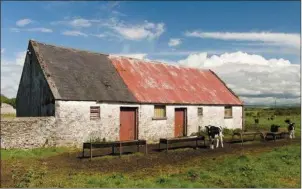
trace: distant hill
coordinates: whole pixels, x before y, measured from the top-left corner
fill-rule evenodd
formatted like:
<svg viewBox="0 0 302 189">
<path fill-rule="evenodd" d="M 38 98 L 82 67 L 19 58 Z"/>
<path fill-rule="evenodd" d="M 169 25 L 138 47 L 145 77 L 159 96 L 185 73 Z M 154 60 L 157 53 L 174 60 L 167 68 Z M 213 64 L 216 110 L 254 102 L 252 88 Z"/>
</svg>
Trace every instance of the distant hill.
<svg viewBox="0 0 302 189">
<path fill-rule="evenodd" d="M 301 107 L 301 104 L 289 104 L 275 105 L 277 106 L 273 105 L 262 105 L 264 104 L 260 105 L 261 104 L 257 105 L 244 105 L 245 107 L 252 108 L 276 108 L 274 107 L 279 108 L 284 108 L 297 107 Z"/>
</svg>

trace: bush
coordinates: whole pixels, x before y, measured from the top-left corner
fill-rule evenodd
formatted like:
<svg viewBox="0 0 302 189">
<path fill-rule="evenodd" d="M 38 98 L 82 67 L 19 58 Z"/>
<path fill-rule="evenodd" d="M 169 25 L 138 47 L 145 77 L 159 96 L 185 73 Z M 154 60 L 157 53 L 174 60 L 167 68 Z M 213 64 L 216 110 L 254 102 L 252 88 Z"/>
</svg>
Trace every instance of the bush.
<svg viewBox="0 0 302 189">
<path fill-rule="evenodd" d="M 254 116 L 254 113 L 252 112 L 247 112 L 246 111 L 245 116 L 252 117 Z"/>
<path fill-rule="evenodd" d="M 259 119 L 257 118 L 253 121 L 255 121 L 255 124 L 259 124 Z"/>
<path fill-rule="evenodd" d="M 223 131 L 223 135 L 230 135 L 234 132 L 233 131 L 232 129 L 224 128 Z"/>
</svg>

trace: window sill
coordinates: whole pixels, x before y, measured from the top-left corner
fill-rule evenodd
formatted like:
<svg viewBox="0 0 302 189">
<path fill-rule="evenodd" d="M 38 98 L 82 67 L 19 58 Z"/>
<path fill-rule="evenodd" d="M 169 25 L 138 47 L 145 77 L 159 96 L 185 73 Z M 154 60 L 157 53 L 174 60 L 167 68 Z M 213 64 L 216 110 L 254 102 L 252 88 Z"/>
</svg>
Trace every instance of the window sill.
<svg viewBox="0 0 302 189">
<path fill-rule="evenodd" d="M 152 120 L 167 120 L 167 117 L 163 117 L 159 118 L 155 117 L 152 117 Z"/>
<path fill-rule="evenodd" d="M 224 117 L 224 119 L 232 119 L 234 117 Z"/>
</svg>

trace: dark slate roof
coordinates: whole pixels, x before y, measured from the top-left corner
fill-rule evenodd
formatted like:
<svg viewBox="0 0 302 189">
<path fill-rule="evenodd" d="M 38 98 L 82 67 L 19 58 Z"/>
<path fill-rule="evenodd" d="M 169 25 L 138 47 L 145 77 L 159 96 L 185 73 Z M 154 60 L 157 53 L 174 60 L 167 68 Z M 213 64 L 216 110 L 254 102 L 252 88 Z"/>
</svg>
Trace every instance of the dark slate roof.
<svg viewBox="0 0 302 189">
<path fill-rule="evenodd" d="M 108 58 L 108 55 L 73 49 L 55 46 L 30 40 L 29 44 L 34 50 L 34 54 L 36 55 L 55 98 L 63 100 L 104 101 L 127 102 L 135 102 L 137 101 L 130 91 L 128 89 L 123 80 L 118 73 L 113 65 Z"/>
</svg>

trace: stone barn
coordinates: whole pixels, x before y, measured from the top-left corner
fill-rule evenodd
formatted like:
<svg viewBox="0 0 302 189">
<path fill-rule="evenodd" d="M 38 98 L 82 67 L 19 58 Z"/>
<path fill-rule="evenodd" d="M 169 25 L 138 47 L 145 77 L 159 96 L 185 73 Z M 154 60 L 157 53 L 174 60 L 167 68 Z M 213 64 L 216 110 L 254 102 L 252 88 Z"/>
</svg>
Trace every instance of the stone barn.
<svg viewBox="0 0 302 189">
<path fill-rule="evenodd" d="M 30 40 L 29 43 L 16 100 L 17 117 L 53 117 L 55 125 L 49 137 L 56 145 L 80 145 L 85 141 L 99 139 L 108 141 L 119 140 L 145 139 L 149 142 L 156 142 L 160 138 L 184 136 L 188 136 L 209 124 L 231 129 L 242 128 L 243 120 L 243 103 L 212 70 L 189 68 L 149 61 L 103 54 L 69 48 L 61 47 Z"/>
</svg>

